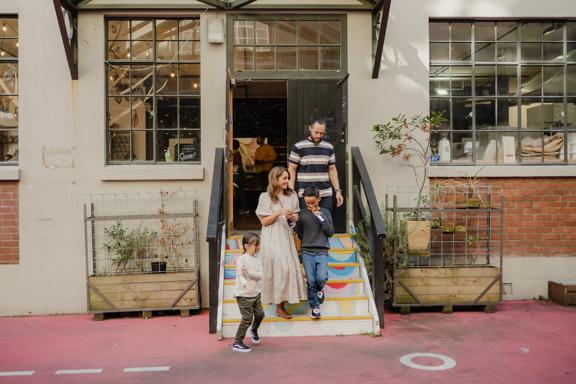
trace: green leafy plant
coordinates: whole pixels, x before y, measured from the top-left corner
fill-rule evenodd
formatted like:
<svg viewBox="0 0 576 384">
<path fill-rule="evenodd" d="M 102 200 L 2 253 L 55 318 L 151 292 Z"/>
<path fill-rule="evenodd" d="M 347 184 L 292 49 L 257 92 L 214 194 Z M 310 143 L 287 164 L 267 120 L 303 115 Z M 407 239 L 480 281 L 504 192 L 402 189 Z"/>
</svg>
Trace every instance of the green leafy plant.
<svg viewBox="0 0 576 384">
<path fill-rule="evenodd" d="M 104 234 L 110 239 L 103 243 L 103 248 L 108 252 L 114 256 L 112 263 L 115 267 L 117 272 L 123 272 L 131 267 L 144 272 L 146 268 L 145 262 L 149 257 L 150 247 L 157 233 L 146 228 L 139 227 L 131 230 L 120 221 L 116 221 L 112 226 L 104 228 Z"/>
</svg>

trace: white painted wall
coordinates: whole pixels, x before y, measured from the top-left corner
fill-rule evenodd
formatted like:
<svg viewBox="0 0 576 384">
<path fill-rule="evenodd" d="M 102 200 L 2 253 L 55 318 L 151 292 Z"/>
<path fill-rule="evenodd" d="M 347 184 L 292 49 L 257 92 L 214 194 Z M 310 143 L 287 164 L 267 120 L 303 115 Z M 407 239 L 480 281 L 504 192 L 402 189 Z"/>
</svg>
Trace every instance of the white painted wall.
<svg viewBox="0 0 576 384">
<path fill-rule="evenodd" d="M 178 189 L 197 190 L 200 198 L 200 227 L 203 299 L 207 297 L 207 246 L 204 241 L 211 179 L 214 148 L 224 143 L 226 53 L 224 45 L 210 45 L 204 40 L 202 44 L 202 167 L 170 168 L 170 179 L 204 176 L 202 181 L 163 180 L 167 173 L 159 166 L 137 168 L 138 176 L 134 178 L 131 166 L 105 167 L 105 100 L 103 14 L 83 13 L 79 19 L 80 81 L 71 82 L 52 2 L 44 0 L 1 0 L 0 13 L 18 13 L 20 29 L 20 265 L 0 265 L 0 315 L 10 315 L 85 312 L 86 308 L 84 249 L 82 207 L 88 193 L 173 190 Z M 372 80 L 371 18 L 367 13 L 353 12 L 348 16 L 349 120 L 349 145 L 360 145 L 380 198 L 386 185 L 410 184 L 413 179 L 403 163 L 378 156 L 369 127 L 399 113 L 426 113 L 428 109 L 428 17 L 515 17 L 576 16 L 574 0 L 488 0 L 482 1 L 456 0 L 404 0 L 393 2 L 387 33 L 382 69 L 378 80 Z M 538 258 L 505 261 L 505 282 L 512 281 L 520 299 L 541 295 L 541 282 L 557 273 L 576 274 L 575 258 L 543 258 L 541 262 L 551 272 L 539 273 L 543 268 L 532 267 Z M 538 275 L 536 285 L 527 284 L 525 277 L 531 271 Z M 224 17 L 216 13 L 202 15 L 203 29 L 208 17 Z M 144 171 L 150 180 L 142 180 Z M 71 162 L 74 166 L 67 168 L 63 165 Z"/>
</svg>

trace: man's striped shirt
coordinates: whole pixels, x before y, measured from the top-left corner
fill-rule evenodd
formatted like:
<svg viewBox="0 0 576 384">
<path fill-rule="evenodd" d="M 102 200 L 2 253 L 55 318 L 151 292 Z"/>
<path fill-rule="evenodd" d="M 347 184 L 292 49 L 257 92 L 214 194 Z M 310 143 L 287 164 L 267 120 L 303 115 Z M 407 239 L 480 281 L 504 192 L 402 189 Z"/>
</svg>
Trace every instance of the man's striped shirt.
<svg viewBox="0 0 576 384">
<path fill-rule="evenodd" d="M 305 188 L 310 185 L 315 185 L 320 191 L 321 197 L 332 196 L 332 190 L 328 172 L 329 165 L 335 164 L 335 155 L 333 145 L 324 141 L 316 144 L 308 138 L 293 144 L 288 161 L 298 165 L 296 176 L 296 188 L 298 192 L 298 196 L 301 197 Z"/>
</svg>

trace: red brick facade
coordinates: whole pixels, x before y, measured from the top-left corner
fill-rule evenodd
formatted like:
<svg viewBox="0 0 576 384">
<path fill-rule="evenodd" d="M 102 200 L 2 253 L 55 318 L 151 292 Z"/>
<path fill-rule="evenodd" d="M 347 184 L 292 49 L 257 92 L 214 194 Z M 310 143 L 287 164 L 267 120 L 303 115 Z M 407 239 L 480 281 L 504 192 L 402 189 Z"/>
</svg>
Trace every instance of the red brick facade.
<svg viewBox="0 0 576 384">
<path fill-rule="evenodd" d="M 479 180 L 480 184 L 501 188 L 505 199 L 504 210 L 504 256 L 576 256 L 576 178 L 539 178 L 484 178 Z"/>
<path fill-rule="evenodd" d="M 0 184 L 0 264 L 19 264 L 19 215 L 18 210 L 19 200 L 18 181 L 2 181 Z"/>
</svg>

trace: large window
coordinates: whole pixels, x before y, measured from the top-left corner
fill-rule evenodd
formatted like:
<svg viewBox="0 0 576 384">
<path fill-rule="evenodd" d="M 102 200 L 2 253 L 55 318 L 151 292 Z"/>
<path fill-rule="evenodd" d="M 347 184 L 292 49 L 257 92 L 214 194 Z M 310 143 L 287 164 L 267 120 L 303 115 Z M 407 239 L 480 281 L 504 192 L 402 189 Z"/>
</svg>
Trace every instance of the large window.
<svg viewBox="0 0 576 384">
<path fill-rule="evenodd" d="M 306 17 L 300 16 L 283 18 L 273 17 L 258 19 L 235 19 L 231 22 L 233 37 L 231 49 L 232 66 L 235 72 L 265 71 L 284 72 L 302 72 L 306 71 L 325 72 L 338 72 L 344 69 L 344 20 L 340 17 Z"/>
<path fill-rule="evenodd" d="M 200 161 L 201 122 L 200 117 L 200 28 L 199 19 L 108 19 L 106 23 L 107 37 L 106 59 L 107 82 L 107 158 L 109 163 L 187 163 Z"/>
<path fill-rule="evenodd" d="M 17 164 L 19 155 L 18 146 L 18 52 L 19 47 L 18 34 L 18 19 L 15 17 L 6 17 L 0 16 L 0 163 L 6 165 Z"/>
<path fill-rule="evenodd" d="M 460 164 L 509 164 L 576 163 L 576 22 L 512 22 L 506 21 L 448 22 L 430 21 L 430 110 L 444 113 L 447 122 L 432 140 L 432 149 L 445 148 L 436 159 L 441 163 Z"/>
</svg>

